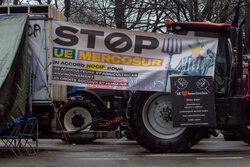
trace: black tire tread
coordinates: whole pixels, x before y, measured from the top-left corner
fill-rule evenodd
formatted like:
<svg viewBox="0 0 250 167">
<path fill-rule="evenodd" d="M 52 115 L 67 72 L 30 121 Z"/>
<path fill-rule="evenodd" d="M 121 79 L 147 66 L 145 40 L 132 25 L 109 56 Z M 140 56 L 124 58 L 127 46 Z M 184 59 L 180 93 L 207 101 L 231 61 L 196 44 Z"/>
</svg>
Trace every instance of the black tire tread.
<svg viewBox="0 0 250 167">
<path fill-rule="evenodd" d="M 129 115 L 129 126 L 133 135 L 138 143 L 139 144 L 151 152 L 158 153 L 175 153 L 182 152 L 188 149 L 201 140 L 203 135 L 204 135 L 204 129 L 198 128 L 188 128 L 179 136 L 175 138 L 171 139 L 161 139 L 154 136 L 149 132 L 147 131 L 142 122 L 141 113 L 143 106 L 145 102 L 153 93 L 151 92 L 136 92 L 136 94 L 132 95 L 131 103 L 130 104 L 128 109 Z"/>
<path fill-rule="evenodd" d="M 63 106 L 60 110 L 60 120 L 62 124 L 64 129 L 65 129 L 63 122 L 64 117 L 68 110 L 74 107 L 81 107 L 81 106 L 86 108 L 90 113 L 93 119 L 99 118 L 98 117 L 98 110 L 93 106 L 95 106 L 90 99 L 80 99 L 80 97 L 75 97 L 75 100 L 71 100 L 67 103 L 63 105 Z M 67 138 L 68 142 L 71 144 L 71 143 L 80 144 L 87 144 L 95 140 L 97 138 L 84 138 L 74 137 L 69 134 L 68 133 Z M 63 135 L 62 140 L 66 142 L 66 141 Z"/>
</svg>

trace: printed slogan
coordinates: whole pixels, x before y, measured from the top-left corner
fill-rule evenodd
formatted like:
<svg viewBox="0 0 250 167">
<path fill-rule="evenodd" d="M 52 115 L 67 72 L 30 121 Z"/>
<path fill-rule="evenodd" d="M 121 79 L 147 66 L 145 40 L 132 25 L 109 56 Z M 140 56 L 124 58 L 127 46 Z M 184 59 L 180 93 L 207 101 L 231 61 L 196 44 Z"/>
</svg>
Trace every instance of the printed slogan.
<svg viewBox="0 0 250 167">
<path fill-rule="evenodd" d="M 57 21 L 52 21 L 52 29 L 50 55 L 50 60 L 52 65 L 49 66 L 49 82 L 53 84 L 58 84 L 72 86 L 77 86 L 89 88 L 106 89 L 133 90 L 156 91 L 170 91 L 170 76 L 177 76 L 190 75 L 195 76 L 199 75 L 208 76 L 214 76 L 214 71 L 217 46 L 218 40 L 214 38 L 188 37 L 184 36 L 133 31 L 107 28 L 95 26 L 83 25 Z"/>
</svg>

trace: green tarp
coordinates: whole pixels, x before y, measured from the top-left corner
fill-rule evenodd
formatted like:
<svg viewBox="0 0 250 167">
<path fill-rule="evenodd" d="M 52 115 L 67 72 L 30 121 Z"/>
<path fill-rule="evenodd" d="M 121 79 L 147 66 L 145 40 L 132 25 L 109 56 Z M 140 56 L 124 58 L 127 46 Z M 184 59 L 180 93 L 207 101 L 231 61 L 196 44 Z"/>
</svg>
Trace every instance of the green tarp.
<svg viewBox="0 0 250 167">
<path fill-rule="evenodd" d="M 18 118 L 24 115 L 27 107 L 27 103 L 29 86 L 30 60 L 27 54 L 26 38 L 27 20 L 27 16 L 2 16 L 0 19 L 0 130 L 8 125 Z"/>
</svg>

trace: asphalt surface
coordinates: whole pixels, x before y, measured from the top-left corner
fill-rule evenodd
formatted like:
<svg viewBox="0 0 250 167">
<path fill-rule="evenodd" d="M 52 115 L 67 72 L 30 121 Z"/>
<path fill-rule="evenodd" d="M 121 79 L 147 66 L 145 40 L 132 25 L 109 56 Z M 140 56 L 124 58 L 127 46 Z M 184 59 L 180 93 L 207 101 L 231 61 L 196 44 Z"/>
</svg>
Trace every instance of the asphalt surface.
<svg viewBox="0 0 250 167">
<path fill-rule="evenodd" d="M 188 152 L 176 154 L 152 154 L 140 146 L 134 141 L 128 141 L 125 139 L 98 139 L 91 144 L 83 145 L 68 145 L 60 140 L 48 140 L 43 139 L 39 140 L 40 153 L 32 156 L 25 155 L 21 158 L 17 158 L 10 154 L 0 154 L 0 167 L 100 167 L 111 167 L 115 166 L 124 167 L 169 167 L 209 167 L 213 166 L 224 167 L 250 167 L 250 146 L 240 141 L 229 141 L 225 142 L 221 136 L 216 138 L 204 139 L 199 143 L 190 149 Z"/>
</svg>

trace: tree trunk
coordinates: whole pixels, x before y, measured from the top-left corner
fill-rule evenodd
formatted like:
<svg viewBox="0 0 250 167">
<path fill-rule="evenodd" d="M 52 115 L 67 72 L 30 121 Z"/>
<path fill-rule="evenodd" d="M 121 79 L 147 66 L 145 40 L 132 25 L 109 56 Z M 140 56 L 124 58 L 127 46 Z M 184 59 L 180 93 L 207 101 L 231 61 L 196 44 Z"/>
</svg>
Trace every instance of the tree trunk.
<svg viewBox="0 0 250 167">
<path fill-rule="evenodd" d="M 193 0 L 194 16 L 195 21 L 200 21 L 199 16 L 198 3 L 198 1 L 197 0 Z"/>
<path fill-rule="evenodd" d="M 250 11 L 249 13 L 250 5 L 250 0 L 245 0 L 246 4 L 245 11 L 245 17 L 246 21 L 245 28 L 245 39 L 247 52 L 250 53 Z"/>
<path fill-rule="evenodd" d="M 58 10 L 58 0 L 55 0 L 55 6 Z"/>
<path fill-rule="evenodd" d="M 126 6 L 124 2 L 122 1 L 124 0 L 115 0 L 115 7 L 114 12 L 115 18 L 116 28 L 121 28 L 126 29 L 125 18 L 124 19 L 125 8 Z"/>
<path fill-rule="evenodd" d="M 40 5 L 44 4 L 40 1 L 42 0 L 37 0 L 37 1 Z"/>
<path fill-rule="evenodd" d="M 68 20 L 70 16 L 70 7 L 71 3 L 70 0 L 64 0 L 65 8 L 64 14 L 67 19 Z"/>
<path fill-rule="evenodd" d="M 13 5 L 18 5 L 18 0 L 14 0 L 13 3 Z"/>
<path fill-rule="evenodd" d="M 176 2 L 177 8 L 177 21 L 180 21 L 180 6 L 179 1 Z"/>
<path fill-rule="evenodd" d="M 203 10 L 201 14 L 200 21 L 209 21 L 210 17 L 210 12 L 213 8 L 215 0 L 208 0 L 206 4 L 204 9 Z"/>
</svg>

